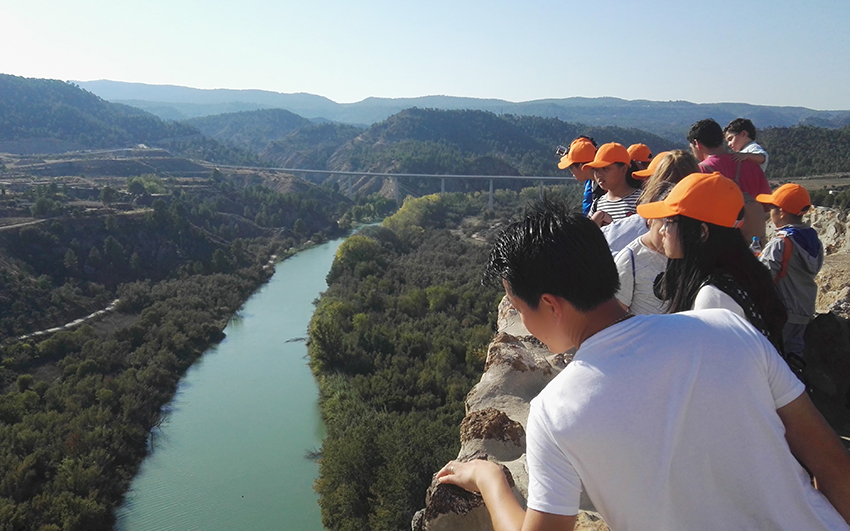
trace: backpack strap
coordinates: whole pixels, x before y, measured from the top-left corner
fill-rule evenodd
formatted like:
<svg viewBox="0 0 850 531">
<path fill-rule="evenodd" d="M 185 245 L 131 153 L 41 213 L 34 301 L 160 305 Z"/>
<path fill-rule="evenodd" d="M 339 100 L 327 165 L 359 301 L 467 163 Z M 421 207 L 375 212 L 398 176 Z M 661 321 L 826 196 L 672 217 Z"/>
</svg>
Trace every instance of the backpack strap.
<svg viewBox="0 0 850 531">
<path fill-rule="evenodd" d="M 793 250 L 792 239 L 784 235 L 780 238 L 782 238 L 784 245 L 781 261 L 780 270 L 774 278 L 774 284 L 776 284 L 787 274 L 787 266 L 790 260 Z"/>
<path fill-rule="evenodd" d="M 636 270 L 634 252 L 630 247 L 626 247 L 628 250 L 631 258 L 631 262 L 633 277 L 633 283 L 632 302 L 634 302 L 634 297 L 636 289 Z"/>
<path fill-rule="evenodd" d="M 741 308 L 744 312 L 748 321 L 771 342 L 783 358 L 785 359 L 784 348 L 781 335 L 777 336 L 771 333 L 767 326 L 764 315 L 759 311 L 750 295 L 729 275 L 721 274 L 713 274 L 708 276 L 700 286 L 711 285 L 723 292 L 733 299 Z"/>
</svg>

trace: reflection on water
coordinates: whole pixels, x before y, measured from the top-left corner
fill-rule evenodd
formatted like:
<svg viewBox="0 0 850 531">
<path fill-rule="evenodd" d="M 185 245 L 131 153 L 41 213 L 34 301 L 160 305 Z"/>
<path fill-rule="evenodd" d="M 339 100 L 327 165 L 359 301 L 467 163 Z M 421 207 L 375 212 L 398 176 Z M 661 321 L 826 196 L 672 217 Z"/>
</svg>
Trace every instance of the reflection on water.
<svg viewBox="0 0 850 531">
<path fill-rule="evenodd" d="M 317 404 L 318 392 L 306 362 L 305 334 L 317 295 L 326 288 L 325 278 L 341 239 L 309 249 L 278 265 L 276 274 L 228 323 L 225 340 L 208 351 L 187 373 L 159 428 L 151 436 L 151 452 L 133 483 L 124 505 L 119 509 L 117 529 L 122 531 L 253 530 L 274 530 L 321 531 L 317 496 L 311 487 L 319 470 L 312 454 L 318 451 L 325 433 Z"/>
</svg>

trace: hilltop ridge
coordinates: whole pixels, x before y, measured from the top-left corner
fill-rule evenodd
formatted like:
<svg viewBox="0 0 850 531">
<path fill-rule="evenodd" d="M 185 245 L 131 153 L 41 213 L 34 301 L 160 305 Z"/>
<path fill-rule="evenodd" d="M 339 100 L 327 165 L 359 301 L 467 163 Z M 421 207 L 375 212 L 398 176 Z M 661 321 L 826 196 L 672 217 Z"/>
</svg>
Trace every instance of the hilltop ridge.
<svg viewBox="0 0 850 531">
<path fill-rule="evenodd" d="M 799 107 L 766 106 L 743 103 L 695 103 L 684 101 L 625 100 L 611 97 L 588 98 L 582 97 L 552 98 L 521 102 L 503 100 L 434 95 L 406 98 L 370 97 L 355 103 L 337 103 L 325 97 L 303 93 L 287 94 L 264 90 L 198 89 L 168 85 L 152 85 L 100 80 L 96 81 L 76 81 L 80 86 L 108 100 L 130 104 L 170 119 L 182 119 L 220 113 L 222 104 L 245 104 L 240 110 L 248 110 L 252 103 L 256 108 L 276 107 L 285 109 L 310 119 L 319 118 L 362 126 L 378 122 L 404 109 L 412 107 L 428 107 L 447 110 L 482 110 L 502 114 L 520 114 L 553 118 L 595 126 L 612 124 L 643 129 L 671 140 L 680 141 L 690 124 L 707 116 L 714 117 L 718 122 L 727 123 L 738 116 L 747 116 L 760 127 L 788 127 L 796 125 L 813 125 L 823 127 L 840 127 L 850 124 L 850 110 L 822 111 Z"/>
</svg>

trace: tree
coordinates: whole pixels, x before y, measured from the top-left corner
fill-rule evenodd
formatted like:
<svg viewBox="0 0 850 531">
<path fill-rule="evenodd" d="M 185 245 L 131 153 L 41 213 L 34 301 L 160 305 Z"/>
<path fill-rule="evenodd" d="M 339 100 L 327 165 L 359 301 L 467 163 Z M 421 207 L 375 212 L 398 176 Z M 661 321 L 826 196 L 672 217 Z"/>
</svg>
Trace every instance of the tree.
<svg viewBox="0 0 850 531">
<path fill-rule="evenodd" d="M 41 196 L 43 197 L 39 197 L 31 208 L 31 212 L 34 217 L 47 217 L 53 212 L 54 208 L 54 201 L 46 197 Z"/>
<path fill-rule="evenodd" d="M 100 198 L 101 202 L 106 206 L 107 206 L 117 201 L 119 197 L 118 191 L 111 187 L 112 186 L 107 185 L 101 189 Z"/>
<path fill-rule="evenodd" d="M 145 195 L 146 191 L 144 183 L 140 178 L 136 177 L 131 178 L 128 184 L 128 192 L 133 196 L 137 197 Z"/>
<path fill-rule="evenodd" d="M 104 241 L 104 254 L 108 262 L 114 265 L 121 265 L 124 261 L 124 247 L 112 236 L 108 236 Z"/>
<path fill-rule="evenodd" d="M 96 247 L 92 247 L 90 251 L 87 263 L 89 265 L 96 268 L 101 265 L 102 261 L 102 255 Z"/>
<path fill-rule="evenodd" d="M 63 263 L 65 268 L 67 272 L 73 272 L 77 270 L 78 266 L 78 259 L 76 254 L 72 249 L 68 249 L 64 257 Z"/>
</svg>

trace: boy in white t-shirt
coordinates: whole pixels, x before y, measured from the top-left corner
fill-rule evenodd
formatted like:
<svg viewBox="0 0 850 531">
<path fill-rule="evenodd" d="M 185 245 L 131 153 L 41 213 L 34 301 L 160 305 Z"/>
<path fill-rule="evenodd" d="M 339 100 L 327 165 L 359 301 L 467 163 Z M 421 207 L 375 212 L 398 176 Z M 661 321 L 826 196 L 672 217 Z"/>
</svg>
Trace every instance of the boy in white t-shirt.
<svg viewBox="0 0 850 531">
<path fill-rule="evenodd" d="M 555 353 L 576 349 L 574 359 L 533 399 L 527 422 L 526 449 L 529 480 L 527 510 L 518 502 L 500 465 L 486 460 L 450 461 L 437 474 L 438 481 L 481 493 L 495 529 L 516 531 L 573 530 L 582 486 L 611 529 L 684 529 L 695 531 L 722 529 L 769 529 L 777 531 L 850 530 L 850 455 L 807 396 L 803 384 L 793 375 L 771 344 L 744 320 L 726 310 L 716 309 L 665 315 L 632 316 L 616 301 L 617 271 L 600 230 L 586 217 L 549 210 L 512 224 L 495 242 L 485 274 L 487 281 L 501 283 L 527 330 Z M 800 462 L 812 472 L 819 490 L 815 490 Z"/>
<path fill-rule="evenodd" d="M 733 157 L 736 161 L 749 160 L 759 165 L 764 173 L 766 172 L 769 160 L 769 156 L 767 151 L 762 146 L 755 142 L 757 132 L 755 127 L 751 120 L 742 118 L 737 118 L 729 123 L 724 130 L 724 137 L 729 148 L 734 152 Z"/>
</svg>

